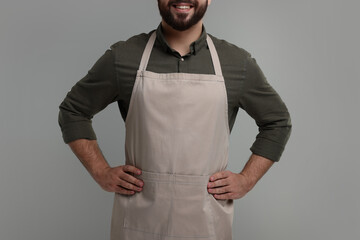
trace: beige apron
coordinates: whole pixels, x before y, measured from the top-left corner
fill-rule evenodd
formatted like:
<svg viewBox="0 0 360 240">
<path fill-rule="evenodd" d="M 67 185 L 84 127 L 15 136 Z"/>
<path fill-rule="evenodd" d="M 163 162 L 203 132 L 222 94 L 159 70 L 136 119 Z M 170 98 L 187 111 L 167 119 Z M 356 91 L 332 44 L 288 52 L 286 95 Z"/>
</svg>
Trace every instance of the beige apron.
<svg viewBox="0 0 360 240">
<path fill-rule="evenodd" d="M 143 54 L 131 97 L 128 114 L 125 122 L 126 130 L 125 148 L 126 154 L 126 164 L 132 165 L 142 169 L 142 173 L 139 177 L 145 182 L 142 192 L 129 196 L 115 194 L 111 231 L 111 240 L 228 240 L 232 239 L 233 200 L 217 200 L 206 190 L 210 175 L 226 169 L 228 160 L 229 133 L 226 90 L 219 60 L 216 50 L 211 39 L 207 36 L 207 41 L 210 51 L 216 75 L 202 74 L 174 73 L 160 74 L 146 71 L 147 65 L 156 37 L 155 31 L 149 39 Z"/>
</svg>

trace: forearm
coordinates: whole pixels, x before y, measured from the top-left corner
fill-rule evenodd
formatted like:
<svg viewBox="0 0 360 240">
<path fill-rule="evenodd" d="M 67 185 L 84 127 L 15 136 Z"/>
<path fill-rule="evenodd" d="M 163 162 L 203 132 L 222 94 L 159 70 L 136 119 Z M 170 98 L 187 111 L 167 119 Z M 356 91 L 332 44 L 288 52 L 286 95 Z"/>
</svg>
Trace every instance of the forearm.
<svg viewBox="0 0 360 240">
<path fill-rule="evenodd" d="M 122 194 L 128 195 L 132 195 L 136 192 L 142 191 L 143 184 L 142 180 L 136 178 L 134 175 L 141 175 L 141 170 L 133 166 L 127 165 L 120 166 L 112 168 L 109 165 L 102 154 L 96 140 L 79 139 L 69 143 L 69 145 L 72 150 L 82 163 L 97 183 L 105 190 L 109 192 L 116 192 Z"/>
<path fill-rule="evenodd" d="M 103 155 L 98 145 L 96 140 L 79 139 L 74 141 L 73 141 L 68 144 L 69 145 L 71 149 L 87 170 L 90 174 L 95 180 L 99 174 L 99 173 L 105 169 L 110 167 Z"/>
<path fill-rule="evenodd" d="M 275 162 L 271 160 L 255 154 L 252 154 L 243 169 L 240 173 L 241 175 L 245 176 L 248 181 L 249 190 L 251 190 L 255 185 L 274 163 Z"/>
</svg>

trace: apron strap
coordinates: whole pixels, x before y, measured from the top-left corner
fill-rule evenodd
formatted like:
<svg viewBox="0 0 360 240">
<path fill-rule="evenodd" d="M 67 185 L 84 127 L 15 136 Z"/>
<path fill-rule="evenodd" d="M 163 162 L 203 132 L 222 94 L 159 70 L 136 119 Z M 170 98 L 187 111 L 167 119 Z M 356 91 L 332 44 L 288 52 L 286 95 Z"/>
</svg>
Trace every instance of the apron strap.
<svg viewBox="0 0 360 240">
<path fill-rule="evenodd" d="M 150 37 L 148 41 L 142 56 L 139 68 L 140 71 L 145 71 L 147 67 L 149 59 L 150 59 L 151 52 L 156 39 L 156 31 L 154 31 Z M 222 73 L 221 66 L 217 52 L 215 47 L 211 39 L 207 34 L 207 41 L 209 48 L 216 76 L 217 75 L 222 77 Z"/>
<path fill-rule="evenodd" d="M 207 34 L 207 41 L 211 56 L 215 72 L 216 75 L 221 76 L 222 76 L 222 71 L 221 66 L 217 52 L 213 42 L 211 38 Z"/>
<path fill-rule="evenodd" d="M 142 57 L 139 68 L 140 71 L 145 71 L 147 67 L 151 52 L 156 39 L 156 31 L 154 31 L 150 37 L 148 41 L 144 51 Z"/>
</svg>

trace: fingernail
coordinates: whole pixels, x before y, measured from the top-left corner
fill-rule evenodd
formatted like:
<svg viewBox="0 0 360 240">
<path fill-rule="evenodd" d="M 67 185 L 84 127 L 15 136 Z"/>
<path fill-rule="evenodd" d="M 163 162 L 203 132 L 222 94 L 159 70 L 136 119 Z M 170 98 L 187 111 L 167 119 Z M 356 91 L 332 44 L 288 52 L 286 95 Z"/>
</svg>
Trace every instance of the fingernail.
<svg viewBox="0 0 360 240">
<path fill-rule="evenodd" d="M 137 171 L 137 174 L 140 175 L 141 173 L 141 171 Z"/>
</svg>

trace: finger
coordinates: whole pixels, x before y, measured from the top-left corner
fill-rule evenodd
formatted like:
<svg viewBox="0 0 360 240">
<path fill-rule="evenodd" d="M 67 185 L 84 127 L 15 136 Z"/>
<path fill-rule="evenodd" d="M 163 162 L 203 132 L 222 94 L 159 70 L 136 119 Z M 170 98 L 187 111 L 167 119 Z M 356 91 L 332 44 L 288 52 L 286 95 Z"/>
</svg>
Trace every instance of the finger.
<svg viewBox="0 0 360 240">
<path fill-rule="evenodd" d="M 133 173 L 137 175 L 140 175 L 141 174 L 141 170 L 135 167 L 136 166 L 128 165 L 124 165 L 123 167 L 123 171 Z"/>
<path fill-rule="evenodd" d="M 114 191 L 114 192 L 124 195 L 132 195 L 136 193 L 134 191 L 125 189 L 119 186 L 115 186 Z"/>
<path fill-rule="evenodd" d="M 144 184 L 142 180 L 134 177 L 134 176 L 131 175 L 123 172 L 124 173 L 120 174 L 119 179 L 121 179 L 127 181 L 127 182 L 137 186 L 139 187 L 143 187 Z"/>
<path fill-rule="evenodd" d="M 217 194 L 213 195 L 214 197 L 215 198 L 219 200 L 224 200 L 233 199 L 232 195 L 231 193 L 228 193 L 224 194 Z"/>
<path fill-rule="evenodd" d="M 212 188 L 224 186 L 228 186 L 229 184 L 229 182 L 227 178 L 223 179 L 217 180 L 213 182 L 209 182 L 207 186 L 209 187 L 207 188 Z"/>
<path fill-rule="evenodd" d="M 228 187 L 220 187 L 218 188 L 212 188 L 208 189 L 208 192 L 212 194 L 221 194 L 228 193 L 230 192 Z"/>
<path fill-rule="evenodd" d="M 210 181 L 212 182 L 218 180 L 218 179 L 222 179 L 227 177 L 230 176 L 230 172 L 228 171 L 221 171 L 223 172 L 218 172 L 214 174 L 210 177 Z"/>
<path fill-rule="evenodd" d="M 121 187 L 126 189 L 129 190 L 133 190 L 138 192 L 142 191 L 142 187 L 138 187 L 135 185 L 121 179 L 119 179 L 119 183 L 118 186 L 122 186 Z"/>
</svg>

